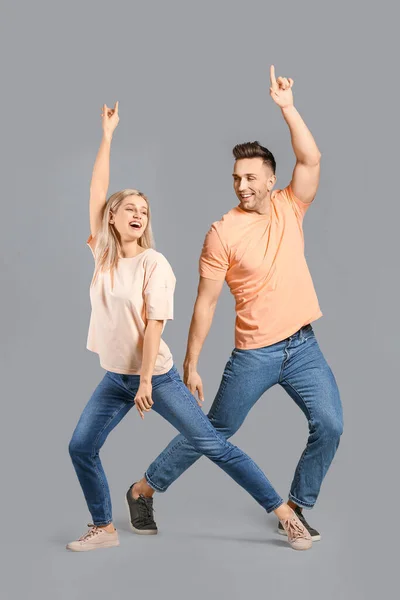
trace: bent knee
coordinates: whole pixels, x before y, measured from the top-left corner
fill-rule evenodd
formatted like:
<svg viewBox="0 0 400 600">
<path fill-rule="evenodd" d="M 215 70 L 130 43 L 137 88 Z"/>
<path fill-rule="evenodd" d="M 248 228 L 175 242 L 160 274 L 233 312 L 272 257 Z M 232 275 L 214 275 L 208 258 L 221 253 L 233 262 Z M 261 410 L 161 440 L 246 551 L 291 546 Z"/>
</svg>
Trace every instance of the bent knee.
<svg viewBox="0 0 400 600">
<path fill-rule="evenodd" d="M 328 440 L 338 440 L 341 436 L 343 432 L 343 419 L 338 417 L 326 417 L 318 421 L 316 429 L 319 435 L 319 436 L 323 437 Z"/>
<path fill-rule="evenodd" d="M 215 462 L 225 462 L 230 454 L 232 446 L 223 439 L 216 438 L 215 440 L 208 440 L 200 444 L 196 449 L 209 459 Z"/>
<path fill-rule="evenodd" d="M 73 436 L 69 443 L 68 450 L 71 458 L 78 455 L 90 455 L 92 451 L 90 444 L 83 438 L 77 436 Z"/>
<path fill-rule="evenodd" d="M 216 430 L 221 435 L 226 439 L 231 437 L 238 431 L 239 427 L 232 423 L 223 423 L 212 417 L 213 416 L 207 415 L 211 423 Z"/>
</svg>

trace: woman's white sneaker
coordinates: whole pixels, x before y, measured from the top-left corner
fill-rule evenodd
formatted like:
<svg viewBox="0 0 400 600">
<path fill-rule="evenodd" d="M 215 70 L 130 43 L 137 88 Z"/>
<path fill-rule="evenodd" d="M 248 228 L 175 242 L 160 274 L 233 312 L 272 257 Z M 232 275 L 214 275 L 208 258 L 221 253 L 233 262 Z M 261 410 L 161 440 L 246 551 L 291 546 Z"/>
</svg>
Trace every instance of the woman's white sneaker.
<svg viewBox="0 0 400 600">
<path fill-rule="evenodd" d="M 108 548 L 116 546 L 119 546 L 119 540 L 116 528 L 113 532 L 107 532 L 104 528 L 96 526 L 92 524 L 88 524 L 89 530 L 77 540 L 67 544 L 66 548 L 72 551 L 88 551 L 103 548 Z"/>
<path fill-rule="evenodd" d="M 286 532 L 288 537 L 288 541 L 291 547 L 296 550 L 309 550 L 312 546 L 312 540 L 311 536 L 309 532 L 299 519 L 292 509 L 290 516 L 285 519 L 280 519 L 283 527 Z"/>
</svg>

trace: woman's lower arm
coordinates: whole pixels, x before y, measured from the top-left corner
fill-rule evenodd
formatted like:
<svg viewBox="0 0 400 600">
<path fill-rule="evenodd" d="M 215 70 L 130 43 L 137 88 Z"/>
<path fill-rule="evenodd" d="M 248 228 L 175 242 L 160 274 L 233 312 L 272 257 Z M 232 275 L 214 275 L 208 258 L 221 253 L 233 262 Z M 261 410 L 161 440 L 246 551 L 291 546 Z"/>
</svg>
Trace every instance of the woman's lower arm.
<svg viewBox="0 0 400 600">
<path fill-rule="evenodd" d="M 159 350 L 161 336 L 163 325 L 163 321 L 159 320 L 148 320 L 145 332 L 143 345 L 142 362 L 140 377 L 140 381 L 144 383 L 150 382 L 154 371 L 154 368 Z"/>
</svg>

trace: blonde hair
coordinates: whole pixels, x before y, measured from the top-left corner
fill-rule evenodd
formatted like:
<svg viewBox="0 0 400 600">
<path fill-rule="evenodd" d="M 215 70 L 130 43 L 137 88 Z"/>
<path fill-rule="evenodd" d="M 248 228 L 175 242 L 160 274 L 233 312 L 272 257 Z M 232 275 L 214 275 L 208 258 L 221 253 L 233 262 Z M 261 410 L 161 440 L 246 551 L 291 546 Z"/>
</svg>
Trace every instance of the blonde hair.
<svg viewBox="0 0 400 600">
<path fill-rule="evenodd" d="M 101 228 L 96 236 L 95 255 L 95 259 L 96 267 L 92 282 L 93 285 L 100 271 L 105 272 L 109 270 L 113 288 L 114 278 L 114 269 L 117 267 L 121 246 L 118 233 L 113 224 L 110 223 L 110 213 L 115 214 L 123 201 L 126 197 L 134 195 L 140 196 L 146 201 L 148 212 L 148 222 L 144 232 L 138 241 L 138 245 L 145 249 L 150 248 L 155 248 L 154 240 L 151 225 L 151 218 L 149 202 L 147 197 L 141 192 L 135 189 L 125 189 L 115 193 L 108 198 L 103 215 Z"/>
</svg>

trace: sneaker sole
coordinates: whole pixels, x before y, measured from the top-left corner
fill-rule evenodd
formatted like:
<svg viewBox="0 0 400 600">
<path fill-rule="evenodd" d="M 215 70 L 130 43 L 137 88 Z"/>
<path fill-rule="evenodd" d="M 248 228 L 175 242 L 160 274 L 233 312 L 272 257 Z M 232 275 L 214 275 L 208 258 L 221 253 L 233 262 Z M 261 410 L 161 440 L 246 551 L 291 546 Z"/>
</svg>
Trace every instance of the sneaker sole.
<svg viewBox="0 0 400 600">
<path fill-rule="evenodd" d="M 311 536 L 311 538 L 313 542 L 322 540 L 321 539 L 321 535 L 316 535 L 318 536 Z M 287 535 L 285 531 L 278 528 L 277 531 L 280 535 L 283 535 L 287 537 Z"/>
<path fill-rule="evenodd" d="M 74 552 L 82 552 L 101 549 L 105 549 L 119 546 L 120 544 L 119 540 L 116 542 L 110 542 L 106 544 L 99 546 L 84 547 L 78 548 L 73 548 L 68 545 L 66 547 L 67 550 Z"/>
<path fill-rule="evenodd" d="M 309 545 L 311 546 L 301 548 L 293 546 L 290 544 L 289 544 L 293 550 L 300 551 L 306 551 L 311 549 L 312 547 L 312 545 Z"/>
<path fill-rule="evenodd" d="M 140 530 L 134 527 L 131 521 L 131 518 L 129 505 L 125 494 L 125 502 L 128 512 L 129 521 L 131 530 L 136 534 L 141 535 L 154 535 L 158 534 L 158 529 L 154 530 Z"/>
</svg>

